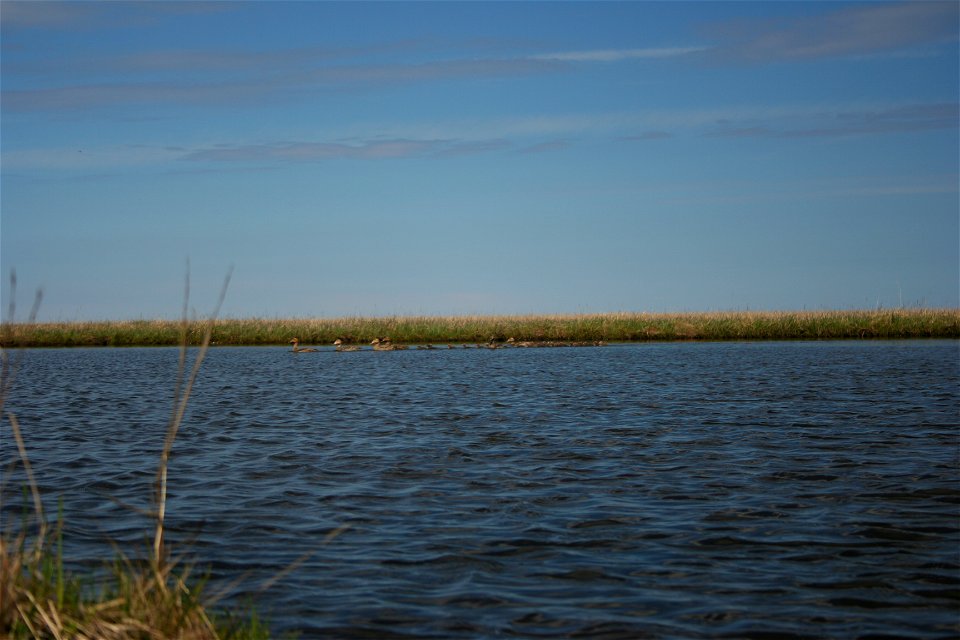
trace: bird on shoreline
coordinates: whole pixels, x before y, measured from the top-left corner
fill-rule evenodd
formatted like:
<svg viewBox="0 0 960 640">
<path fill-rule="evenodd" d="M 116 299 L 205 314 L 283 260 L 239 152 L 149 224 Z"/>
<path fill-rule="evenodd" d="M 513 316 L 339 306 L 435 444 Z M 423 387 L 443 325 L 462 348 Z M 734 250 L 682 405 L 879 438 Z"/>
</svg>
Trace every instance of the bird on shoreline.
<svg viewBox="0 0 960 640">
<path fill-rule="evenodd" d="M 303 348 L 299 347 L 299 340 L 296 336 L 289 341 L 293 346 L 291 351 L 295 353 L 314 352 L 318 352 L 318 349 L 307 347 Z"/>
</svg>

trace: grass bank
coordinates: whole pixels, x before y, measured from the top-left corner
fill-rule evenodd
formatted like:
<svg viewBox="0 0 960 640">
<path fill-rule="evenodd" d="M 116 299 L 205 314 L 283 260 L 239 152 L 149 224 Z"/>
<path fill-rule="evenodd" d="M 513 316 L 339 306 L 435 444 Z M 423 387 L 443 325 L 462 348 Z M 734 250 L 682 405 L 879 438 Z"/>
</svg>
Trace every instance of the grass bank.
<svg viewBox="0 0 960 640">
<path fill-rule="evenodd" d="M 893 309 L 889 310 L 677 313 L 618 313 L 569 315 L 349 317 L 326 319 L 218 319 L 213 326 L 211 342 L 218 345 L 281 345 L 297 335 L 304 344 L 329 344 L 338 338 L 349 344 L 366 344 L 376 337 L 390 336 L 395 343 L 473 343 L 512 337 L 519 341 L 601 341 L 614 342 L 693 340 L 750 340 L 960 338 L 960 309 Z M 172 320 L 8 324 L 3 330 L 2 347 L 127 346 L 173 346 L 181 343 L 183 324 Z M 188 324 L 187 340 L 199 345 L 208 323 L 197 321 Z"/>
</svg>

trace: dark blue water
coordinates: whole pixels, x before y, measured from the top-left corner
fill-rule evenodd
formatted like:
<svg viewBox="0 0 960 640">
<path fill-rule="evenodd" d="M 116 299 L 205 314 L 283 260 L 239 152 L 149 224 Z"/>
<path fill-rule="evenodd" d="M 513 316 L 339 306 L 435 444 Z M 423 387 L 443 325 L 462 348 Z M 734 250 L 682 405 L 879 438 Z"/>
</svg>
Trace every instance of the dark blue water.
<svg viewBox="0 0 960 640">
<path fill-rule="evenodd" d="M 215 583 L 247 575 L 232 601 L 241 602 L 294 561 L 302 562 L 256 599 L 275 631 L 299 630 L 304 638 L 440 638 L 957 637 L 960 633 L 960 347 L 957 342 L 748 343 L 617 345 L 598 348 L 514 349 L 292 354 L 281 348 L 216 348 L 209 352 L 176 443 L 170 469 L 169 537 L 212 572 Z M 149 522 L 130 507 L 147 509 L 172 397 L 177 361 L 175 349 L 28 350 L 6 410 L 16 412 L 49 510 L 64 498 L 67 548 L 78 563 L 112 556 L 109 540 L 135 552 L 149 535 Z M 22 509 L 15 447 L 3 422 L 4 526 Z"/>
</svg>

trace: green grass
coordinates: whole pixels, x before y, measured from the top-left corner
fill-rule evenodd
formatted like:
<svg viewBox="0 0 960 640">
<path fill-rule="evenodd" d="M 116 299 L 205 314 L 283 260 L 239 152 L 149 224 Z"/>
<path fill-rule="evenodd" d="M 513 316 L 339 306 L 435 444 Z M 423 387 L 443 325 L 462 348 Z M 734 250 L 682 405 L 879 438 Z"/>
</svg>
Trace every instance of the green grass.
<svg viewBox="0 0 960 640">
<path fill-rule="evenodd" d="M 960 309 L 893 309 L 889 310 L 674 313 L 619 313 L 571 315 L 350 317 L 326 319 L 221 319 L 214 322 L 211 339 L 214 345 L 283 345 L 296 335 L 304 345 L 329 345 L 338 337 L 348 344 L 366 344 L 376 337 L 390 336 L 395 343 L 475 343 L 512 337 L 519 341 L 601 341 L 614 342 L 690 340 L 744 340 L 960 338 Z M 4 328 L 2 346 L 49 347 L 88 346 L 178 346 L 183 327 L 180 321 L 141 320 L 113 322 L 43 323 L 10 324 Z M 193 321 L 187 327 L 187 341 L 198 345 L 207 324 Z"/>
</svg>

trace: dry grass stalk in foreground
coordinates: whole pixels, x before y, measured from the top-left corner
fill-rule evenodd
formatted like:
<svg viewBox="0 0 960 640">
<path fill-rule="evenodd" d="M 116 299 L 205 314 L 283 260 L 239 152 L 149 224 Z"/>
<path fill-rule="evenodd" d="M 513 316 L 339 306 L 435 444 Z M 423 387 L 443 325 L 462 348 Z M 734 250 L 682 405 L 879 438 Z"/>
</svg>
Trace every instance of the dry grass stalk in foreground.
<svg viewBox="0 0 960 640">
<path fill-rule="evenodd" d="M 254 615 L 247 621 L 213 616 L 210 608 L 216 600 L 203 595 L 204 581 L 192 579 L 190 568 L 173 559 L 163 541 L 167 471 L 171 450 L 195 380 L 210 341 L 210 334 L 230 279 L 228 273 L 215 311 L 208 322 L 208 329 L 189 375 L 185 376 L 187 349 L 183 340 L 175 393 L 175 400 L 158 471 L 154 543 L 147 563 L 132 561 L 122 556 L 114 562 L 107 578 L 85 580 L 66 573 L 62 551 L 62 516 L 58 518 L 54 543 L 51 538 L 38 487 L 32 471 L 18 421 L 13 414 L 7 415 L 33 499 L 33 529 L 26 516 L 16 536 L 5 531 L 0 538 L 0 637 L 23 638 L 64 638 L 113 640 L 179 638 L 187 640 L 267 638 L 269 634 Z M 17 369 L 4 352 L 0 404 L 1 409 Z M 183 326 L 188 325 L 184 313 Z"/>
</svg>

